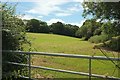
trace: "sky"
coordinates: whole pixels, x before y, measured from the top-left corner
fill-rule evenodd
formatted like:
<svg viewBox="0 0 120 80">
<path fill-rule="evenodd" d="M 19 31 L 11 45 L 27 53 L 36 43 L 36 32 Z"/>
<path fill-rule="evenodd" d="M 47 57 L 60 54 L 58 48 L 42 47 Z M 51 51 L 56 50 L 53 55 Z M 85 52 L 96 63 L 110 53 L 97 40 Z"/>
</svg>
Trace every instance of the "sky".
<svg viewBox="0 0 120 80">
<path fill-rule="evenodd" d="M 87 18 L 82 17 L 83 9 L 82 4 L 82 0 L 40 0 L 36 2 L 32 1 L 34 2 L 18 2 L 18 4 L 16 8 L 16 11 L 17 15 L 20 15 L 20 18 L 29 20 L 30 19 L 34 19 L 32 18 L 47 22 L 49 26 L 51 24 L 59 21 L 63 23 L 68 24 L 76 25 L 80 27 L 86 19 Z"/>
</svg>

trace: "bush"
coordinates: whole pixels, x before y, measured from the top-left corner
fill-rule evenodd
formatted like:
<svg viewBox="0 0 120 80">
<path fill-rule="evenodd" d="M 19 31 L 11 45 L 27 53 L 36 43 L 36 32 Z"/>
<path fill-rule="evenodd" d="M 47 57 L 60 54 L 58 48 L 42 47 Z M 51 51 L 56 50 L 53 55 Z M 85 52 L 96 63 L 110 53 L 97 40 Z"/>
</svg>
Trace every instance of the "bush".
<svg viewBox="0 0 120 80">
<path fill-rule="evenodd" d="M 102 43 L 95 44 L 93 48 L 95 49 L 96 48 L 105 47 L 111 49 L 111 50 L 120 51 L 120 36 L 115 36 L 117 37 L 113 37 L 109 40 Z"/>
<path fill-rule="evenodd" d="M 105 47 L 104 43 L 97 43 L 99 44 L 95 44 L 93 47 L 93 49 L 98 49 L 102 47 Z"/>
<path fill-rule="evenodd" d="M 96 35 L 92 37 L 87 41 L 89 41 L 93 43 L 101 43 L 106 41 L 110 39 L 108 35 Z"/>
<path fill-rule="evenodd" d="M 112 49 L 113 50 L 120 51 L 120 36 L 115 36 L 117 37 L 112 37 L 112 39 L 107 43 L 108 42 L 104 42 L 106 43 L 106 47 L 108 47 Z"/>
<path fill-rule="evenodd" d="M 3 5 L 2 3 L 2 10 L 0 11 L 2 14 L 2 26 L 3 24 L 2 29 L 2 50 L 21 50 L 23 49 L 22 46 L 24 43 L 27 43 L 27 40 L 25 36 L 25 27 L 21 19 L 19 19 L 15 16 L 14 11 L 15 11 L 14 8 L 15 6 L 7 4 L 9 3 L 4 3 Z M 7 78 L 10 78 L 12 76 L 18 76 L 17 74 L 21 75 L 18 73 L 21 72 L 26 68 L 19 66 L 11 65 L 4 63 L 7 62 L 12 62 L 23 63 L 27 63 L 27 57 L 26 55 L 18 54 L 6 53 L 2 53 L 2 61 L 5 61 L 2 64 L 2 78 L 5 80 L 5 79 L 10 80 Z"/>
</svg>

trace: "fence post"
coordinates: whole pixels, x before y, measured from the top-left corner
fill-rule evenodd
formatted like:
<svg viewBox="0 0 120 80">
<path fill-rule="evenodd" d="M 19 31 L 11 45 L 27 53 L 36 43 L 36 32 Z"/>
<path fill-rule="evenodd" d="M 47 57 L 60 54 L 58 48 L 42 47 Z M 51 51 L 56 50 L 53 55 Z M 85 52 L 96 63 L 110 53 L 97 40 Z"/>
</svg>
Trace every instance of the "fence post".
<svg viewBox="0 0 120 80">
<path fill-rule="evenodd" d="M 91 58 L 89 58 L 89 80 L 91 80 Z"/>
<path fill-rule="evenodd" d="M 29 79 L 31 79 L 31 56 L 29 52 L 28 56 L 29 54 L 28 60 L 29 58 L 28 64 L 29 62 Z"/>
</svg>

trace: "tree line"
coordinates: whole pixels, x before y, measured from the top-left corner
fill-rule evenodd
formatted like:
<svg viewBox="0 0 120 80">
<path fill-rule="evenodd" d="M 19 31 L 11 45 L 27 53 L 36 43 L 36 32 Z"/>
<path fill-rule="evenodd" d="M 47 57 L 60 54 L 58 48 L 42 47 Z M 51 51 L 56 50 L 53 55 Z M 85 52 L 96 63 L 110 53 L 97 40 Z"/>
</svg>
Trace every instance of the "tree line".
<svg viewBox="0 0 120 80">
<path fill-rule="evenodd" d="M 27 28 L 25 29 L 29 32 L 40 33 L 50 33 L 62 35 L 70 36 L 75 37 L 75 35 L 76 31 L 80 28 L 78 26 L 69 24 L 65 24 L 63 23 L 58 21 L 58 22 L 50 24 L 52 25 L 47 25 L 47 23 L 46 22 L 35 19 L 30 19 L 32 20 L 24 20 L 24 21 L 26 24 Z"/>
</svg>

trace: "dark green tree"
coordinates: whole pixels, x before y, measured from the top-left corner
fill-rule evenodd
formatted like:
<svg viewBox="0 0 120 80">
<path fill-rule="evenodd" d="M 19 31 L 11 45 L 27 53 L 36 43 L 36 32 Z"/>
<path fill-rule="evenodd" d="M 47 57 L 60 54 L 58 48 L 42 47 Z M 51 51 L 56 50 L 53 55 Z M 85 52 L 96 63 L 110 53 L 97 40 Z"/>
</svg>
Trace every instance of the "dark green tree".
<svg viewBox="0 0 120 80">
<path fill-rule="evenodd" d="M 75 37 L 75 35 L 76 31 L 80 28 L 78 26 L 69 24 L 65 24 L 64 27 L 65 25 L 65 35 Z"/>
<path fill-rule="evenodd" d="M 100 26 L 101 28 L 101 23 L 95 21 L 97 20 L 93 19 L 90 19 L 92 20 L 86 20 L 76 33 L 76 36 L 79 37 L 84 37 L 86 39 L 84 40 L 88 40 L 91 36 L 97 35 L 100 35 L 101 33 Z"/>
<path fill-rule="evenodd" d="M 109 20 L 108 22 L 103 24 L 101 28 L 103 33 L 103 34 L 107 34 L 112 37 L 120 34 L 119 31 L 120 33 L 120 28 L 116 26 L 116 23 L 111 23 Z M 119 23 L 119 25 L 120 25 L 120 24 Z"/>
<path fill-rule="evenodd" d="M 49 33 L 50 31 L 50 29 L 46 22 L 40 21 L 40 26 L 38 30 L 38 32 L 43 33 Z"/>
<path fill-rule="evenodd" d="M 0 10 L 0 13 L 2 13 L 2 50 L 23 50 L 22 44 L 23 46 L 23 44 L 28 42 L 25 36 L 25 28 L 24 24 L 21 19 L 17 18 L 17 16 L 15 16 L 15 7 L 16 7 L 15 5 L 11 5 L 8 3 L 1 3 L 2 7 L 2 10 Z M 27 59 L 26 57 L 28 56 L 19 54 L 6 53 L 2 53 L 2 62 L 3 60 L 2 69 L 2 77 L 3 79 L 7 78 L 6 79 L 12 76 L 18 75 L 16 74 L 18 71 L 18 70 L 22 71 L 23 67 L 11 65 L 5 63 L 3 63 L 8 61 L 15 62 L 26 63 Z"/>
<path fill-rule="evenodd" d="M 37 33 L 38 32 L 40 27 L 40 23 L 39 20 L 35 19 L 31 19 L 31 20 L 27 22 L 28 30 L 30 32 L 36 32 Z"/>
<path fill-rule="evenodd" d="M 27 28 L 27 31 L 37 33 L 49 33 L 50 31 L 50 29 L 46 22 L 40 21 L 36 19 L 32 19 L 27 21 L 27 26 L 26 24 Z"/>
<path fill-rule="evenodd" d="M 60 22 L 56 22 L 58 23 L 52 23 L 54 24 L 50 25 L 51 29 L 51 32 L 55 33 L 53 34 L 57 34 L 64 35 L 65 33 L 65 31 L 64 24 Z"/>
</svg>

